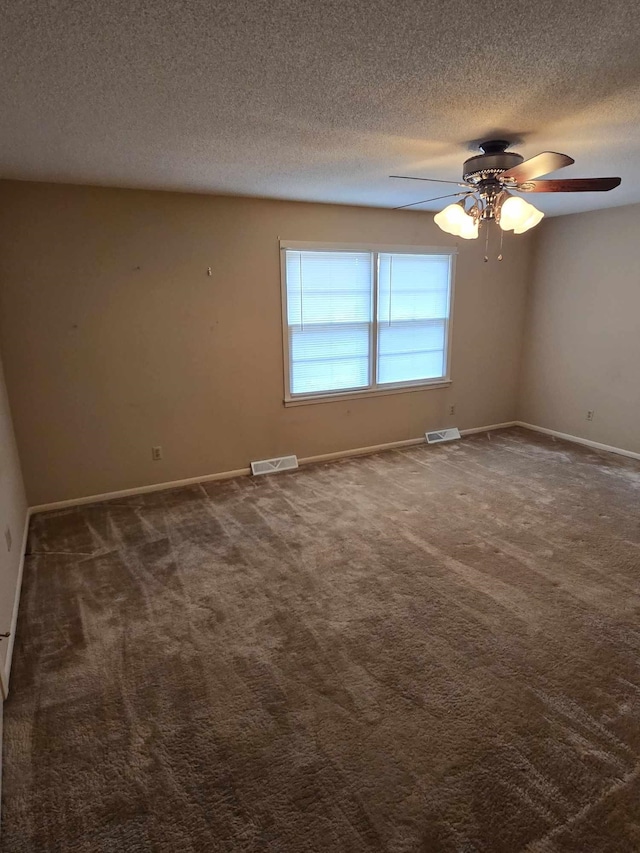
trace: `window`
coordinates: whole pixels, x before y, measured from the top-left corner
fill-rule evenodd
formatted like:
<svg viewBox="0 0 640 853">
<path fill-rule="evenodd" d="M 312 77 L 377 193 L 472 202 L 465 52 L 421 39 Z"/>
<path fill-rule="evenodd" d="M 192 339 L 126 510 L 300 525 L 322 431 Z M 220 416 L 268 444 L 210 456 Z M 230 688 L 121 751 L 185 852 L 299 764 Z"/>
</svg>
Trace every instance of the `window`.
<svg viewBox="0 0 640 853">
<path fill-rule="evenodd" d="M 419 249 L 383 250 L 319 247 L 309 244 L 288 244 L 283 247 L 283 308 L 286 363 L 285 401 L 377 392 L 448 382 L 448 349 L 454 252 L 447 249 Z"/>
</svg>

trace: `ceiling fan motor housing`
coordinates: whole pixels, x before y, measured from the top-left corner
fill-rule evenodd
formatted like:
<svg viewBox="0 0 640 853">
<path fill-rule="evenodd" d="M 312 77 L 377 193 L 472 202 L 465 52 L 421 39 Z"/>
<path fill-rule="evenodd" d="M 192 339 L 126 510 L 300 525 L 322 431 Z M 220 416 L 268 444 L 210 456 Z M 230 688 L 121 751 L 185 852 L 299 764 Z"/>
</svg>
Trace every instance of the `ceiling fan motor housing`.
<svg viewBox="0 0 640 853">
<path fill-rule="evenodd" d="M 503 140 L 492 140 L 481 144 L 480 147 L 483 153 L 472 157 L 466 160 L 463 165 L 463 181 L 474 183 L 494 177 L 520 164 L 524 160 L 523 156 L 514 152 L 509 152 L 505 150 L 510 143 Z"/>
</svg>

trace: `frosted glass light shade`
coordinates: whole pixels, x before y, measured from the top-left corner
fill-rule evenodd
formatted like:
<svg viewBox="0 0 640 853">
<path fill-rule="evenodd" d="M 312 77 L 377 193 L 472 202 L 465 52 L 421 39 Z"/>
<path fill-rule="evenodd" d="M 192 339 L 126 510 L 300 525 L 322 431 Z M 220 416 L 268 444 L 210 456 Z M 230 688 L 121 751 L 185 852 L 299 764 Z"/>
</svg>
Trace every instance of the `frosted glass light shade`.
<svg viewBox="0 0 640 853">
<path fill-rule="evenodd" d="M 478 225 L 474 218 L 466 213 L 460 202 L 449 205 L 434 216 L 434 221 L 441 229 L 447 233 L 467 239 L 475 239 L 478 235 Z"/>
<path fill-rule="evenodd" d="M 460 203 L 452 203 L 434 216 L 434 221 L 443 231 L 457 236 L 463 226 L 464 220 L 468 218 Z"/>
<path fill-rule="evenodd" d="M 500 210 L 500 219 L 499 224 L 501 229 L 506 231 L 512 230 L 517 234 L 523 233 L 536 225 L 542 220 L 544 213 L 540 211 L 520 197 L 510 196 L 503 203 Z"/>
<path fill-rule="evenodd" d="M 476 239 L 479 235 L 479 222 L 469 215 L 465 214 L 466 220 L 462 225 L 458 236 L 464 239 Z"/>
<path fill-rule="evenodd" d="M 521 234 L 537 225 L 541 221 L 544 216 L 543 212 L 530 205 L 532 209 L 531 214 L 527 220 L 514 228 L 514 234 Z"/>
</svg>

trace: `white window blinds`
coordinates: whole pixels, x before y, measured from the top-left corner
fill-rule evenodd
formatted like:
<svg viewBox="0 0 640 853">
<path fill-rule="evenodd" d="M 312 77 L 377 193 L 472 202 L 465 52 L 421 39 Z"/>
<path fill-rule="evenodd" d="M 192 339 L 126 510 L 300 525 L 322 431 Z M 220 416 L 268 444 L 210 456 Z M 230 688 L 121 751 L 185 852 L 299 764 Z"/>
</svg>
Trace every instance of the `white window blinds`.
<svg viewBox="0 0 640 853">
<path fill-rule="evenodd" d="M 449 284 L 451 259 L 449 255 L 420 255 L 379 253 L 378 291 L 377 382 L 381 384 L 392 384 L 439 378 L 446 375 L 447 329 L 449 313 Z"/>
<path fill-rule="evenodd" d="M 290 363 L 290 389 L 292 395 L 365 388 L 370 385 L 370 347 L 372 312 L 373 259 L 371 253 L 316 251 L 288 251 L 286 256 L 287 309 Z"/>
<path fill-rule="evenodd" d="M 288 356 L 287 399 L 430 382 L 446 377 L 452 267 L 452 255 L 448 253 L 420 253 L 308 249 L 295 247 L 284 249 L 285 332 Z"/>
</svg>

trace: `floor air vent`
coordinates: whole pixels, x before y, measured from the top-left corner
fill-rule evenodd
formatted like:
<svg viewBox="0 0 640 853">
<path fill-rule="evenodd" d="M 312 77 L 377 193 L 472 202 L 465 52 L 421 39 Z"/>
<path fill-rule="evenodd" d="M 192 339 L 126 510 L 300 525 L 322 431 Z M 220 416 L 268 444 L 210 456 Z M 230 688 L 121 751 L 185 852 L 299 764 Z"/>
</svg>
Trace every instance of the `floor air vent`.
<svg viewBox="0 0 640 853">
<path fill-rule="evenodd" d="M 458 428 L 451 428 L 443 430 L 437 431 L 432 431 L 425 433 L 426 439 L 429 444 L 450 441 L 460 439 L 461 436 Z"/>
<path fill-rule="evenodd" d="M 252 475 L 259 475 L 273 473 L 290 470 L 298 468 L 298 461 L 296 455 L 292 455 L 266 460 L 251 462 Z"/>
</svg>

